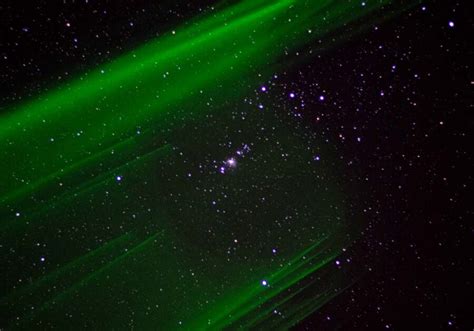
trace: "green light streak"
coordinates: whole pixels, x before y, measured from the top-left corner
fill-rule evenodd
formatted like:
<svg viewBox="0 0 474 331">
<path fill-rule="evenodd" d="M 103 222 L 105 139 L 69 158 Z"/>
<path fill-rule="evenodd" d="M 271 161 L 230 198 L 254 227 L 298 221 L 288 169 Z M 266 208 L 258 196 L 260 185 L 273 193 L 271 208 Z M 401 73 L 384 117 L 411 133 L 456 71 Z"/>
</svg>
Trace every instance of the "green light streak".
<svg viewBox="0 0 474 331">
<path fill-rule="evenodd" d="M 388 1 L 371 1 L 363 8 L 348 1 L 247 0 L 191 21 L 185 26 L 154 40 L 31 100 L 13 106 L 0 119 L 0 153 L 3 157 L 0 174 L 0 236 L 2 260 L 8 271 L 1 294 L 0 307 L 12 317 L 8 326 L 19 329 L 38 328 L 53 325 L 60 330 L 86 322 L 91 329 L 134 327 L 139 330 L 266 328 L 279 329 L 294 325 L 342 291 L 347 282 L 339 277 L 330 263 L 347 243 L 342 234 L 350 221 L 345 219 L 344 188 L 338 184 L 329 162 L 316 169 L 309 160 L 326 147 L 278 109 L 259 112 L 241 101 L 288 62 L 304 61 L 308 54 L 294 55 L 302 47 L 334 33 L 341 33 L 340 40 L 348 37 L 342 33 L 349 25 L 355 29 Z M 251 156 L 240 162 L 235 172 L 221 177 L 212 166 L 228 156 L 229 150 L 221 147 L 228 141 L 251 144 Z M 45 250 L 55 261 L 40 268 L 33 262 Z M 282 150 L 292 155 L 291 163 L 281 159 Z M 263 138 L 260 127 L 264 124 L 269 134 Z M 275 245 L 279 251 L 275 257 L 269 253 Z M 272 312 L 276 309 L 285 313 L 283 317 Z M 117 175 L 125 177 L 119 184 L 115 179 Z M 264 278 L 270 286 L 261 286 Z"/>
</svg>

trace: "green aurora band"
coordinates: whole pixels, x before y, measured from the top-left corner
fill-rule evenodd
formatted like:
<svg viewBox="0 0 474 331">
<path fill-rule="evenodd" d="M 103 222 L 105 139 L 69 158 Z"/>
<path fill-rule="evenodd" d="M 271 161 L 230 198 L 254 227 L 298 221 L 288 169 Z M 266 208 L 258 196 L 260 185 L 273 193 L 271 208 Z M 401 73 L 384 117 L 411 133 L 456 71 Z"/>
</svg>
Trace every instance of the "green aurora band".
<svg viewBox="0 0 474 331">
<path fill-rule="evenodd" d="M 331 150 L 304 126 L 281 109 L 256 109 L 255 105 L 241 102 L 280 68 L 306 59 L 315 53 L 306 47 L 315 40 L 338 40 L 348 26 L 353 32 L 380 18 L 378 10 L 390 1 L 368 1 L 365 7 L 354 1 L 317 0 L 311 1 L 280 0 L 276 1 L 249 0 L 220 6 L 213 12 L 187 22 L 180 28 L 34 98 L 8 108 L 0 117 L 0 217 L 3 282 L 0 303 L 8 328 L 109 329 L 167 330 L 236 329 L 285 329 L 293 326 L 344 290 L 351 282 L 331 263 L 350 242 L 347 235 L 355 226 L 346 219 L 346 192 L 335 174 L 336 162 L 331 161 Z M 229 156 L 229 141 L 236 150 L 247 144 L 249 153 L 239 159 L 237 168 L 222 176 L 217 169 Z M 315 154 L 324 154 L 329 160 L 316 167 L 311 160 Z M 43 264 L 38 259 L 43 253 L 47 257 Z"/>
</svg>

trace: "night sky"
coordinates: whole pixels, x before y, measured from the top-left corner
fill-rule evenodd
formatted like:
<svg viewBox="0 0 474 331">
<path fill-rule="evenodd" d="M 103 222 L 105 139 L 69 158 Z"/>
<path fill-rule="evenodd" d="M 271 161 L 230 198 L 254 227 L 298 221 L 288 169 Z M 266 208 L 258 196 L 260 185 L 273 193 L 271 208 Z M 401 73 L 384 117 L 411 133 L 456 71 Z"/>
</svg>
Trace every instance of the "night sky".
<svg viewBox="0 0 474 331">
<path fill-rule="evenodd" d="M 472 330 L 473 272 L 472 147 L 474 78 L 471 71 L 473 21 L 466 1 L 311 0 L 173 1 L 7 1 L 0 4 L 0 252 L 1 260 L 0 329 L 27 330 L 235 330 Z"/>
</svg>

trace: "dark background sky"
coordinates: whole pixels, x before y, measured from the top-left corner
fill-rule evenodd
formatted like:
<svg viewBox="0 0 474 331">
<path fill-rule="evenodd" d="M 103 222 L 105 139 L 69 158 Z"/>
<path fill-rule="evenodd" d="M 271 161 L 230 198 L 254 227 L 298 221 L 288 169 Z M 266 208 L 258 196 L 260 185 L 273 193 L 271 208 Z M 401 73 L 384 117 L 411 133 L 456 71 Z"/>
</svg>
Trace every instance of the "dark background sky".
<svg viewBox="0 0 474 331">
<path fill-rule="evenodd" d="M 294 106 L 284 91 L 291 89 L 314 100 L 298 111 L 311 126 L 334 146 L 345 165 L 341 172 L 342 179 L 354 186 L 359 209 L 365 210 L 367 225 L 353 249 L 344 258 L 368 270 L 355 285 L 301 323 L 296 329 L 306 330 L 319 329 L 447 329 L 468 330 L 474 327 L 472 320 L 473 279 L 472 256 L 473 247 L 472 172 L 473 95 L 474 79 L 471 68 L 473 21 L 468 9 L 468 1 L 422 1 L 419 5 L 342 43 L 321 52 L 307 63 L 289 67 L 279 73 L 277 84 L 282 92 L 269 96 L 290 110 Z M 216 1 L 88 1 L 71 1 L 1 2 L 0 11 L 0 112 L 18 101 L 38 94 L 78 73 L 104 62 L 186 21 L 190 17 L 210 10 Z M 318 99 L 324 94 L 324 103 Z"/>
</svg>

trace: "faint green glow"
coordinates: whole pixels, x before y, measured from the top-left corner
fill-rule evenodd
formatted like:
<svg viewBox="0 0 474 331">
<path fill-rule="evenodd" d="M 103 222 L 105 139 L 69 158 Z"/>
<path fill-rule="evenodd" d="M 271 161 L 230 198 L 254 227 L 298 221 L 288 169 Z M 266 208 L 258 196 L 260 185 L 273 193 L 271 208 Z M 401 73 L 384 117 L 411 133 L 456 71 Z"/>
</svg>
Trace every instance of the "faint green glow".
<svg viewBox="0 0 474 331">
<path fill-rule="evenodd" d="M 10 320 L 10 325 L 25 329 L 52 325 L 65 330 L 74 322 L 93 329 L 132 328 L 139 330 L 163 329 L 286 328 L 298 322 L 336 295 L 347 285 L 330 264 L 347 242 L 341 234 L 346 228 L 344 193 L 329 165 L 316 168 L 310 163 L 315 152 L 324 149 L 318 140 L 276 109 L 260 112 L 241 102 L 278 69 L 293 61 L 302 61 L 313 54 L 296 54 L 302 45 L 342 31 L 363 18 L 390 1 L 369 1 L 365 7 L 349 1 L 246 0 L 199 18 L 108 63 L 35 98 L 14 106 L 0 118 L 0 153 L 3 157 L 0 174 L 0 199 L 2 262 L 8 270 L 0 304 L 2 309 L 19 320 Z M 225 160 L 229 151 L 221 146 L 229 141 L 251 144 L 251 157 L 240 161 L 234 173 L 222 177 L 213 167 L 213 160 Z M 30 262 L 39 253 L 49 255 L 43 270 Z M 282 161 L 280 148 L 292 155 L 291 162 Z M 268 137 L 259 128 L 266 125 Z M 271 254 L 276 245 L 279 254 Z"/>
</svg>

